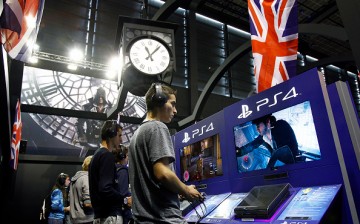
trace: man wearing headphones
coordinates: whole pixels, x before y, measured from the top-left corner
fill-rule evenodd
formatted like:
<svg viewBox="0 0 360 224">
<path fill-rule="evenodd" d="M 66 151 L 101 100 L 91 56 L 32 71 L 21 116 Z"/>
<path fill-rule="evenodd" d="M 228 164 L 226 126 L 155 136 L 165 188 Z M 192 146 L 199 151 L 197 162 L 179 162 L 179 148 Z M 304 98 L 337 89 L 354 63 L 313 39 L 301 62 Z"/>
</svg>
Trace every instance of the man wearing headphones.
<svg viewBox="0 0 360 224">
<path fill-rule="evenodd" d="M 130 142 L 129 153 L 129 171 L 130 183 L 132 191 L 132 205 L 133 217 L 136 223 L 186 223 L 183 218 L 179 206 L 179 195 L 180 195 L 191 201 L 202 198 L 201 194 L 196 190 L 194 186 L 188 186 L 181 182 L 174 172 L 175 153 L 168 128 L 164 123 L 169 123 L 176 114 L 176 92 L 168 86 L 158 83 L 154 83 L 150 88 L 145 96 L 147 107 L 147 113 L 146 118 L 142 124 L 134 134 Z"/>
<path fill-rule="evenodd" d="M 89 170 L 89 184 L 91 201 L 94 211 L 94 224 L 122 224 L 122 218 L 118 208 L 122 205 L 124 199 L 118 190 L 115 178 L 116 176 L 115 159 L 112 152 L 121 142 L 122 128 L 116 121 L 109 121 L 104 122 L 101 132 L 101 137 L 102 139 L 101 146 L 95 153 L 90 163 Z"/>
</svg>

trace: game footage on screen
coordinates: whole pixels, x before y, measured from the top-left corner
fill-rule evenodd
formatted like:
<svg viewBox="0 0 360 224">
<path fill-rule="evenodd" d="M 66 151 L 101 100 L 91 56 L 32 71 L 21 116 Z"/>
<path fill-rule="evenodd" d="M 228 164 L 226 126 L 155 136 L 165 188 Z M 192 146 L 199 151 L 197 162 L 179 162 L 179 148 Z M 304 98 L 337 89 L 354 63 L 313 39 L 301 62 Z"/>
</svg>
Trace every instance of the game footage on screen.
<svg viewBox="0 0 360 224">
<path fill-rule="evenodd" d="M 286 164 L 290 164 L 313 161 L 321 159 L 321 155 L 315 128 L 311 109 L 310 102 L 307 101 L 299 104 L 264 116 L 242 124 L 238 125 L 234 127 L 234 137 L 236 149 L 236 156 L 239 173 L 243 172 L 278 167 Z"/>
<path fill-rule="evenodd" d="M 199 181 L 214 177 L 223 175 L 222 166 L 222 162 L 220 146 L 219 134 L 206 138 L 180 149 L 180 164 L 182 177 L 183 181 Z"/>
</svg>

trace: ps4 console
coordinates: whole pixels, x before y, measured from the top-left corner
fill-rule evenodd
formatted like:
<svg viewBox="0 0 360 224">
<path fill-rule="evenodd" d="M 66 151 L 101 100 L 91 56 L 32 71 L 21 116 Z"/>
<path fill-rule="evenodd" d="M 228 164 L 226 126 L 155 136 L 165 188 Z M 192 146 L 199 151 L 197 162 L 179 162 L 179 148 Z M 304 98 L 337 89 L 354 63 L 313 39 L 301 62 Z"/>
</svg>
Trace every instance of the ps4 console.
<svg viewBox="0 0 360 224">
<path fill-rule="evenodd" d="M 287 184 L 281 184 L 260 186 L 256 186 L 251 189 L 249 193 L 244 199 L 234 210 L 236 217 L 241 218 L 267 219 L 272 217 L 272 216 L 281 203 L 289 196 L 289 192 L 290 184 L 286 183 Z"/>
</svg>

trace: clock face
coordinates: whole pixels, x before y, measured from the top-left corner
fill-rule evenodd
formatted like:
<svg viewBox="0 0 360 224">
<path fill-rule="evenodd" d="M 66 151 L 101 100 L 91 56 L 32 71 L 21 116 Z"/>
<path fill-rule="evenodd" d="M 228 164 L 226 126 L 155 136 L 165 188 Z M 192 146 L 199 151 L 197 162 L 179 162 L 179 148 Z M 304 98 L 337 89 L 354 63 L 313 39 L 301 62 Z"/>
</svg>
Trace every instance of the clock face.
<svg viewBox="0 0 360 224">
<path fill-rule="evenodd" d="M 24 104 L 35 105 L 47 107 L 52 107 L 76 110 L 85 110 L 95 112 L 105 112 L 113 106 L 117 100 L 118 91 L 116 82 L 84 76 L 36 68 L 25 66 L 22 86 L 21 103 Z M 81 120 L 77 118 L 42 114 L 29 114 L 35 122 L 40 127 L 55 138 L 72 146 L 80 148 L 83 146 L 79 143 L 80 133 L 79 129 L 88 133 L 92 126 L 100 126 L 103 121 L 91 120 L 87 120 L 80 126 L 79 124 Z M 136 96 L 128 93 L 122 114 L 126 116 L 137 117 L 143 117 L 146 112 L 146 106 L 144 98 Z M 133 124 L 123 124 L 123 142 L 127 143 L 138 126 Z M 96 98 L 101 93 L 106 102 L 100 111 L 96 104 Z M 51 138 L 48 141 L 50 149 L 52 143 Z M 25 140 L 27 133 L 23 133 Z M 87 141 L 92 141 L 88 137 Z M 98 139 L 94 142 L 98 143 Z"/>
<path fill-rule="evenodd" d="M 147 74 L 153 75 L 161 73 L 165 71 L 168 67 L 170 63 L 170 55 L 168 50 L 163 43 L 157 40 L 149 38 L 143 38 L 136 41 L 131 45 L 129 53 L 130 60 L 134 67 L 140 71 Z"/>
</svg>

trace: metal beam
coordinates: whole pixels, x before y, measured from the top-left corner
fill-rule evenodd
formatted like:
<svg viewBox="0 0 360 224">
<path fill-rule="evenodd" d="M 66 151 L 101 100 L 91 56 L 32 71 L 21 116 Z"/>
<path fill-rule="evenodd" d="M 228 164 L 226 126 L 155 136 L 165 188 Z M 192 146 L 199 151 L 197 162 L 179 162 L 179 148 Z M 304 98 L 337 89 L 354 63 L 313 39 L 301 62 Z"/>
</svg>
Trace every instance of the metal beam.
<svg viewBox="0 0 360 224">
<path fill-rule="evenodd" d="M 152 20 L 156 20 L 163 21 L 165 20 L 173 14 L 177 8 L 187 5 L 192 1 L 190 0 L 167 0 L 155 14 L 152 18 Z"/>
<path fill-rule="evenodd" d="M 350 54 L 346 55 L 340 56 L 334 56 L 326 58 L 321 59 L 315 62 L 308 63 L 305 67 L 300 67 L 300 69 L 298 69 L 297 74 L 301 74 L 311 69 L 316 67 L 320 67 L 336 63 L 347 62 L 352 62 L 354 61 L 354 57 Z"/>
<path fill-rule="evenodd" d="M 360 21 L 360 5 L 359 0 L 336 0 L 338 8 L 339 8 L 340 15 L 344 25 L 346 31 L 349 38 L 349 42 L 352 50 L 357 67 L 358 68 L 360 68 L 360 31 L 359 27 Z"/>
<path fill-rule="evenodd" d="M 199 118 L 208 98 L 211 93 L 218 82 L 227 70 L 236 62 L 242 57 L 251 51 L 251 42 L 249 39 L 249 41 L 245 43 L 238 48 L 225 60 L 223 64 L 218 67 L 212 75 L 206 84 L 199 98 L 196 103 L 195 107 L 191 115 L 183 120 L 179 121 L 179 127 L 181 127 L 189 124 Z"/>
<path fill-rule="evenodd" d="M 338 9 L 335 0 L 332 0 L 334 1 L 330 1 L 327 5 L 325 5 L 322 7 L 317 11 L 313 12 L 311 16 L 303 21 L 301 22 L 308 23 L 319 23 L 326 19 L 333 14 L 337 12 Z"/>
<path fill-rule="evenodd" d="M 198 43 L 198 37 L 196 17 L 196 12 L 198 8 L 205 0 L 192 0 L 189 6 L 189 9 L 187 13 L 187 43 L 188 41 L 187 51 L 189 71 L 189 86 L 190 94 L 189 96 L 190 110 L 193 111 L 195 107 L 198 96 Z"/>
<path fill-rule="evenodd" d="M 106 114 L 86 111 L 73 110 L 48 107 L 31 105 L 26 104 L 22 104 L 21 106 L 22 108 L 22 112 L 33 113 L 42 114 L 53 115 L 69 117 L 73 117 L 87 119 L 102 120 L 106 120 L 108 119 Z M 140 124 L 142 122 L 143 118 L 130 117 L 126 116 L 120 116 L 120 119 L 122 123 Z"/>
<path fill-rule="evenodd" d="M 118 115 L 118 113 L 124 109 L 125 104 L 127 96 L 128 90 L 129 89 L 126 89 L 123 82 L 121 82 L 121 84 L 119 88 L 117 100 L 115 104 L 107 113 L 107 118 L 110 119 L 116 119 Z"/>
<path fill-rule="evenodd" d="M 342 41 L 346 41 L 348 40 L 348 36 L 344 28 L 336 26 L 321 24 L 315 24 L 312 23 L 308 24 L 299 24 L 298 28 L 298 32 L 304 34 L 302 33 L 309 34 L 313 34 L 325 36 L 334 38 Z"/>
<path fill-rule="evenodd" d="M 0 112 L 0 116 L 2 119 L 0 131 L 0 161 L 1 165 L 8 167 L 8 163 L 10 155 L 10 150 L 11 128 L 11 124 L 10 113 L 11 115 L 10 106 L 10 101 L 9 78 L 9 73 L 7 57 L 7 53 L 1 45 L 0 53 L 1 57 L 0 58 L 0 67 L 1 71 L 0 74 L 0 105 L 1 109 Z M 0 183 L 2 180 L 2 175 L 0 175 Z M 0 189 L 5 184 L 0 184 Z"/>
</svg>

